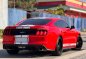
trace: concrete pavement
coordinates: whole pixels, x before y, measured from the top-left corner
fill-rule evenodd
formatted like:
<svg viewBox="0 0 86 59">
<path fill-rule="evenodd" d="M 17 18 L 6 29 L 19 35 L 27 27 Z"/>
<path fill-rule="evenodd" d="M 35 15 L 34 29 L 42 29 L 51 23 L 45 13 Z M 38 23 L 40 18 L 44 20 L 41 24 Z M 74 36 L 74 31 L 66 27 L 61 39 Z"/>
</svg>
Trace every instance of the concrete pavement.
<svg viewBox="0 0 86 59">
<path fill-rule="evenodd" d="M 84 56 L 84 59 L 86 59 L 86 50 L 82 50 L 82 51 L 77 52 L 66 55 L 61 57 L 55 58 L 56 59 L 82 59 Z"/>
<path fill-rule="evenodd" d="M 79 55 L 75 57 L 71 58 L 72 59 L 86 59 L 86 52 L 85 54 Z"/>
<path fill-rule="evenodd" d="M 80 32 L 82 37 L 85 38 L 86 38 L 86 32 Z"/>
</svg>

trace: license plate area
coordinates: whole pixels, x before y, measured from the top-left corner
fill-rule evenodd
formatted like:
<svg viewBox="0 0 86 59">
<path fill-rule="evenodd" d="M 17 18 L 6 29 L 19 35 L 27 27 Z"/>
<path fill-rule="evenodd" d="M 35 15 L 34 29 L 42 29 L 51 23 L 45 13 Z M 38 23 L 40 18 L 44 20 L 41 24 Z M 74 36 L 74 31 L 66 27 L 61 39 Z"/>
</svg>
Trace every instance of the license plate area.
<svg viewBox="0 0 86 59">
<path fill-rule="evenodd" d="M 15 38 L 15 43 L 13 44 L 28 44 L 29 40 L 27 35 L 16 35 Z"/>
</svg>

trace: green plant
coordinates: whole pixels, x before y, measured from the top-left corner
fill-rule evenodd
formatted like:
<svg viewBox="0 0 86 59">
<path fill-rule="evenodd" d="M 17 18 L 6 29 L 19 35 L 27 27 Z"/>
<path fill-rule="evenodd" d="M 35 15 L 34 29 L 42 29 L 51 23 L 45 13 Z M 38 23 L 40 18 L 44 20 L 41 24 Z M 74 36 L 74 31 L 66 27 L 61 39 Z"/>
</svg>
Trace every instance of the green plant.
<svg viewBox="0 0 86 59">
<path fill-rule="evenodd" d="M 36 2 L 36 0 L 17 0 L 15 3 L 15 7 L 18 8 L 20 8 L 26 10 L 34 10 L 36 8 L 34 6 Z"/>
<path fill-rule="evenodd" d="M 2 38 L 3 33 L 3 29 L 0 29 L 0 38 Z"/>
</svg>

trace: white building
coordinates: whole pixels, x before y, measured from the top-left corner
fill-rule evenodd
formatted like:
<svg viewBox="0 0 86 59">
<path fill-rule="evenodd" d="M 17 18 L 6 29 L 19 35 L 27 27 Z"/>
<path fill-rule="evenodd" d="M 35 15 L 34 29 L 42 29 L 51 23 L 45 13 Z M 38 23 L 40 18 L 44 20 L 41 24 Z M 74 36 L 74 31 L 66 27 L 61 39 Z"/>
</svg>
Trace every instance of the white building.
<svg viewBox="0 0 86 59">
<path fill-rule="evenodd" d="M 0 29 L 4 29 L 8 24 L 8 0 L 0 0 Z"/>
</svg>

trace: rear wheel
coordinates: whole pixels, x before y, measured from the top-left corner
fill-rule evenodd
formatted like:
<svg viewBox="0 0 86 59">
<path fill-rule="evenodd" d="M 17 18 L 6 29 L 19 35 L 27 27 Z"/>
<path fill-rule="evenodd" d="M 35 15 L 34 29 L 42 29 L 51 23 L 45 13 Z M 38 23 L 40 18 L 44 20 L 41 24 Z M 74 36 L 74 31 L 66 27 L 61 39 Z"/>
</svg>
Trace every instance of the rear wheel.
<svg viewBox="0 0 86 59">
<path fill-rule="evenodd" d="M 83 41 L 81 37 L 79 35 L 76 46 L 76 50 L 81 50 L 83 43 Z"/>
<path fill-rule="evenodd" d="M 77 47 L 72 49 L 74 50 L 81 50 L 83 43 L 83 41 L 80 35 L 77 40 L 76 46 Z"/>
<path fill-rule="evenodd" d="M 19 50 L 12 49 L 10 50 L 6 50 L 8 54 L 13 55 L 18 54 Z"/>
<path fill-rule="evenodd" d="M 62 46 L 62 38 L 60 36 L 58 40 L 60 41 L 57 42 L 55 52 L 54 50 L 53 55 L 58 56 L 60 56 L 62 53 L 62 49 L 63 51 Z"/>
</svg>

